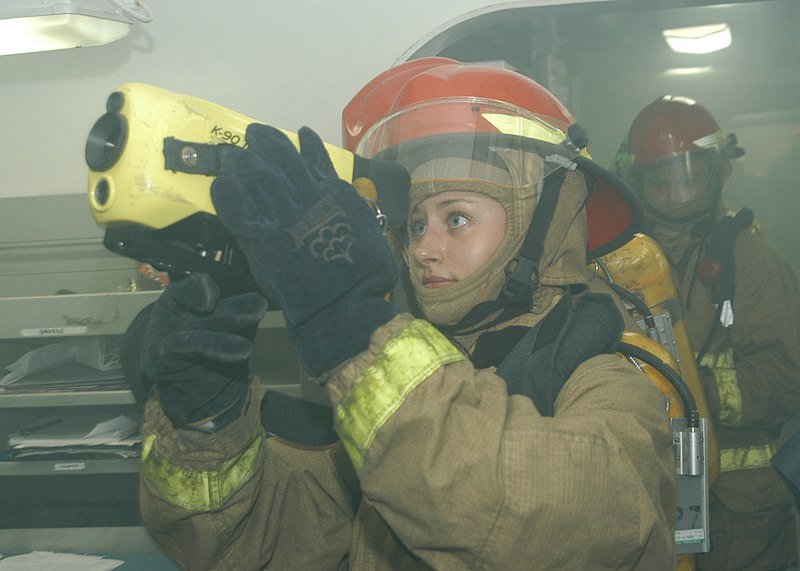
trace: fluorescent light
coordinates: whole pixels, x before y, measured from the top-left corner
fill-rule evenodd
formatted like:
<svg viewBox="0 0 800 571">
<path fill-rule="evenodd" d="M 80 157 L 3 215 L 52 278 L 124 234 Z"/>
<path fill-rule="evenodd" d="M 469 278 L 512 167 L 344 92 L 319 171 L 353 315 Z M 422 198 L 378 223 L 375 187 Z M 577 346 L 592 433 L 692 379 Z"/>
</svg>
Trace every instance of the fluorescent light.
<svg viewBox="0 0 800 571">
<path fill-rule="evenodd" d="M 664 74 L 667 76 L 680 76 L 699 75 L 711 73 L 712 69 L 712 66 L 696 66 L 698 67 L 693 67 L 671 68 L 666 70 Z"/>
<path fill-rule="evenodd" d="M 663 30 L 662 34 L 672 50 L 680 53 L 703 54 L 714 52 L 729 47 L 732 41 L 730 27 L 725 23 Z"/>
<path fill-rule="evenodd" d="M 121 39 L 127 35 L 134 20 L 127 12 L 108 0 L 38 0 L 2 0 L 0 11 L 0 55 L 17 54 L 105 44 Z"/>
</svg>

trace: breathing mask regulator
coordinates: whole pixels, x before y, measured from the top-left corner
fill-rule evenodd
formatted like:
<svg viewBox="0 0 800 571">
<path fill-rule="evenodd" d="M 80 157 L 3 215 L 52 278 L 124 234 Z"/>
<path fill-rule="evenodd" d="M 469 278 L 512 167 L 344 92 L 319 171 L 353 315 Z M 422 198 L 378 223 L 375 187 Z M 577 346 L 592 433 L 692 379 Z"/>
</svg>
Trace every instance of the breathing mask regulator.
<svg viewBox="0 0 800 571">
<path fill-rule="evenodd" d="M 405 280 L 412 308 L 451 335 L 468 333 L 531 310 L 532 292 L 540 284 L 545 240 L 565 179 L 581 186 L 581 211 L 585 202 L 589 227 L 589 250 L 594 257 L 623 244 L 638 230 L 639 214 L 638 202 L 621 179 L 593 162 L 585 151 L 589 138 L 567 110 L 550 92 L 529 78 L 506 69 L 461 63 L 447 58 L 435 57 L 409 61 L 384 72 L 363 88 L 343 110 L 344 146 L 362 156 L 401 164 L 411 175 L 408 212 L 428 197 L 446 191 L 472 191 L 488 195 L 504 206 L 507 217 L 507 234 L 490 260 L 481 269 L 445 289 L 420 288 L 406 266 Z M 407 247 L 404 255 L 407 266 L 411 264 L 412 251 Z M 583 268 L 586 262 L 585 254 L 573 266 Z M 568 172 L 578 170 L 584 175 L 569 177 Z"/>
</svg>

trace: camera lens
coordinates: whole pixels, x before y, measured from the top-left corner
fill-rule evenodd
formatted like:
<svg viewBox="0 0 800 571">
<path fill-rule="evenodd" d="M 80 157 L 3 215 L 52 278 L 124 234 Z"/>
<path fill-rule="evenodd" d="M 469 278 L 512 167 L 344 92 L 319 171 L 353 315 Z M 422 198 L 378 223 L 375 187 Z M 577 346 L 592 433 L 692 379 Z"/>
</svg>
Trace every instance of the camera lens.
<svg viewBox="0 0 800 571">
<path fill-rule="evenodd" d="M 104 207 L 109 201 L 111 190 L 107 178 L 101 178 L 97 183 L 93 191 L 93 195 L 94 203 L 99 207 Z"/>
<path fill-rule="evenodd" d="M 108 112 L 99 118 L 91 129 L 86 143 L 85 158 L 88 165 L 92 170 L 101 171 L 107 170 L 115 164 L 123 153 L 128 133 L 127 121 L 122 114 Z"/>
</svg>

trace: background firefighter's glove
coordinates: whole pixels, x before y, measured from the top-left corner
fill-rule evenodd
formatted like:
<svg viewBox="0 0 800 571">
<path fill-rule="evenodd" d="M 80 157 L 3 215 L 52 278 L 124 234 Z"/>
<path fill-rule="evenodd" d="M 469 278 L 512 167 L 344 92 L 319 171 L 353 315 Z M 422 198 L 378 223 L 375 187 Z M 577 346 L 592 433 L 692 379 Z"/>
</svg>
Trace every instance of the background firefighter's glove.
<svg viewBox="0 0 800 571">
<path fill-rule="evenodd" d="M 213 203 L 221 222 L 236 238 L 248 261 L 253 277 L 263 293 L 283 309 L 290 337 L 297 346 L 302 361 L 311 374 L 318 375 L 366 349 L 372 332 L 397 314 L 394 306 L 383 298 L 397 281 L 398 269 L 374 212 L 352 186 L 338 177 L 321 139 L 305 126 L 299 130 L 300 153 L 282 131 L 260 124 L 250 124 L 246 136 L 248 149 L 229 147 L 222 158 L 223 175 L 214 180 L 211 192 Z"/>
<path fill-rule="evenodd" d="M 131 327 L 139 330 L 126 332 L 123 354 L 128 362 L 134 360 L 130 357 L 131 347 L 140 356 L 139 365 L 143 383 L 157 385 L 163 410 L 176 426 L 185 427 L 205 421 L 213 421 L 213 428 L 218 429 L 237 418 L 247 397 L 249 385 L 249 360 L 258 326 L 267 309 L 267 299 L 255 292 L 221 298 L 219 286 L 206 274 L 195 273 L 184 279 L 173 280 L 155 303 L 144 309 L 150 312 L 146 320 L 136 319 Z"/>
</svg>

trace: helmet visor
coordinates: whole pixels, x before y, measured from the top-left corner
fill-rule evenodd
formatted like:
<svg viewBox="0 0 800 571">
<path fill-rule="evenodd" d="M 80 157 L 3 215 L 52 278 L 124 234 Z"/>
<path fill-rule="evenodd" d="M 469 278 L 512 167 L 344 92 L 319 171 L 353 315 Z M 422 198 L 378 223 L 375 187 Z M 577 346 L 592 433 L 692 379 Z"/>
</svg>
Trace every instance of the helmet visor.
<svg viewBox="0 0 800 571">
<path fill-rule="evenodd" d="M 714 198 L 714 179 L 715 175 L 714 160 L 711 154 L 702 152 L 686 153 L 636 169 L 633 174 L 644 201 L 655 210 L 669 213 L 677 209 L 684 211 L 695 208 L 701 210 L 708 207 L 708 201 Z"/>
<path fill-rule="evenodd" d="M 497 171 L 483 167 L 489 165 L 508 171 L 511 185 L 525 187 L 538 184 L 540 180 L 579 154 L 579 150 L 571 144 L 565 134 L 566 126 L 556 125 L 554 121 L 502 102 L 474 97 L 462 97 L 431 100 L 407 107 L 386 117 L 372 127 L 361 140 L 356 153 L 365 157 L 394 161 L 405 167 L 414 179 L 428 179 L 441 176 L 435 169 L 427 173 L 424 165 L 435 165 L 430 160 L 450 158 L 470 159 L 459 163 L 465 167 L 461 172 L 449 171 L 448 178 L 466 180 L 485 180 L 485 173 Z M 533 154 L 545 160 L 531 161 L 525 157 Z M 536 165 L 532 170 L 525 165 Z M 486 182 L 497 183 L 494 178 Z"/>
</svg>

